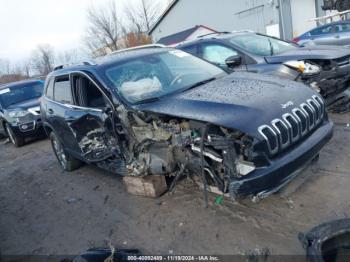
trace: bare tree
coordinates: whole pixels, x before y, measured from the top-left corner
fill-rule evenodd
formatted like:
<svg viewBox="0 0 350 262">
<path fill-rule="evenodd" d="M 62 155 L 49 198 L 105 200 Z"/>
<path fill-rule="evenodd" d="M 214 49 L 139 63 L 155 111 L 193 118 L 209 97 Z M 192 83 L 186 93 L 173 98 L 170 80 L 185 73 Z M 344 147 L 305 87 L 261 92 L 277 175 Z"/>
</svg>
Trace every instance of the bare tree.
<svg viewBox="0 0 350 262">
<path fill-rule="evenodd" d="M 53 69 L 55 57 L 53 47 L 47 44 L 43 45 L 39 45 L 34 51 L 32 57 L 32 63 L 33 67 L 38 73 L 42 75 L 46 75 L 52 71 Z"/>
<path fill-rule="evenodd" d="M 129 4 L 126 8 L 125 12 L 129 20 L 129 21 L 134 28 L 134 30 L 139 33 L 143 33 L 148 32 L 156 21 L 156 20 L 159 16 L 162 10 L 160 4 L 154 1 L 150 0 L 139 0 L 138 6 L 134 7 Z"/>
<path fill-rule="evenodd" d="M 32 69 L 32 64 L 30 59 L 26 59 L 22 61 L 22 72 L 28 79 L 31 75 Z"/>
<path fill-rule="evenodd" d="M 66 50 L 62 52 L 59 53 L 56 57 L 56 63 L 59 64 L 71 64 L 79 61 L 78 53 L 77 49 L 69 49 L 71 50 Z"/>
<path fill-rule="evenodd" d="M 94 7 L 90 7 L 87 11 L 87 17 L 88 23 L 87 32 L 84 41 L 89 50 L 93 52 L 93 56 L 104 55 L 111 51 L 118 50 L 119 46 L 119 40 L 121 36 L 122 28 L 118 15 L 116 3 L 114 1 L 110 1 L 108 4 L 99 8 Z"/>
<path fill-rule="evenodd" d="M 11 64 L 9 60 L 7 59 L 1 59 L 0 57 L 0 75 L 7 75 L 11 74 Z"/>
</svg>

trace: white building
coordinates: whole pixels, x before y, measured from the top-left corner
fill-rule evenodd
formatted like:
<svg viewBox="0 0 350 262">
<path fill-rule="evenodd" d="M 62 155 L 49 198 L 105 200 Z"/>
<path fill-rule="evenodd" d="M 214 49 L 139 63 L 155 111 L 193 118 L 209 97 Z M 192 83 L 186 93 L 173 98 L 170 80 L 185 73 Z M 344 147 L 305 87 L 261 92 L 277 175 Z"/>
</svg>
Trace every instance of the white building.
<svg viewBox="0 0 350 262">
<path fill-rule="evenodd" d="M 316 26 L 316 22 L 309 20 L 318 16 L 325 15 L 321 8 L 322 0 L 174 0 L 149 32 L 155 42 L 162 38 L 169 35 L 192 28 L 197 25 L 203 25 L 218 31 L 247 30 L 252 30 L 260 33 L 273 35 L 286 39 L 291 39 L 307 31 Z"/>
</svg>

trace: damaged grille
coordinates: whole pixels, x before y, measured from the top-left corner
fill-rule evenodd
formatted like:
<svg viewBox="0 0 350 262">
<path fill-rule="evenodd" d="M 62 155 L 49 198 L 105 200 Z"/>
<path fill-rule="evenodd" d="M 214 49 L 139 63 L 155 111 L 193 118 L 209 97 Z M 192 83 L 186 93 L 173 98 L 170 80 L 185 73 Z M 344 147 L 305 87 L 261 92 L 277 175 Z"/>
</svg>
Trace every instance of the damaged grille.
<svg viewBox="0 0 350 262">
<path fill-rule="evenodd" d="M 313 96 L 312 99 L 308 99 L 306 102 L 301 104 L 299 108 L 294 108 L 291 113 L 287 113 L 282 116 L 281 119 L 275 119 L 268 125 L 263 125 L 258 128 L 259 133 L 261 134 L 266 141 L 268 149 L 271 155 L 274 155 L 300 140 L 305 136 L 314 130 L 318 124 L 322 122 L 324 115 L 325 110 L 325 106 L 323 100 L 317 96 Z"/>
</svg>

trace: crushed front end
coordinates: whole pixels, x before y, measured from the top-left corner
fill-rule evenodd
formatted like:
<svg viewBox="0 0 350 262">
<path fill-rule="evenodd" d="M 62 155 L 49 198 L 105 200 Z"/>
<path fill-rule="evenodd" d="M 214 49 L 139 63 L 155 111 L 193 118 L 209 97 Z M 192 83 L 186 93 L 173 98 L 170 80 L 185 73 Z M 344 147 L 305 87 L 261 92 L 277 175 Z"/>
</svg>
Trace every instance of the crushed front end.
<svg viewBox="0 0 350 262">
<path fill-rule="evenodd" d="M 323 100 L 315 95 L 304 103 L 269 123 L 258 128 L 259 137 L 254 137 L 234 129 L 215 125 L 204 122 L 173 117 L 157 114 L 148 114 L 143 112 L 127 111 L 123 108 L 119 108 L 119 115 L 122 115 L 122 126 L 126 130 L 120 133 L 119 141 L 124 141 L 123 148 L 117 152 L 124 152 L 124 158 L 126 162 L 124 175 L 133 176 L 163 175 L 173 176 L 175 183 L 182 176 L 196 177 L 205 188 L 217 188 L 216 192 L 224 194 L 229 193 L 232 199 L 250 196 L 263 198 L 278 190 L 295 177 L 298 172 L 317 156 L 322 148 L 332 137 L 333 124 L 328 120 Z M 129 140 L 122 134 L 132 134 Z"/>
</svg>

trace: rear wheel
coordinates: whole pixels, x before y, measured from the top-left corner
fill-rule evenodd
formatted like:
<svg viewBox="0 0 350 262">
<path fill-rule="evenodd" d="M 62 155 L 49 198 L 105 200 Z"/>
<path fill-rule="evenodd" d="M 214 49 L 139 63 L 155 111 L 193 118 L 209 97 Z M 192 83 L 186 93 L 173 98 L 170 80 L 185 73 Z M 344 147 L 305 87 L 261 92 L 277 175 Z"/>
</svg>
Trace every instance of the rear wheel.
<svg viewBox="0 0 350 262">
<path fill-rule="evenodd" d="M 17 136 L 13 131 L 9 124 L 7 123 L 6 122 L 5 127 L 6 131 L 11 142 L 17 147 L 23 146 L 25 142 L 24 138 L 22 137 Z"/>
<path fill-rule="evenodd" d="M 51 131 L 50 136 L 50 138 L 53 150 L 56 156 L 56 157 L 64 171 L 72 171 L 79 168 L 82 164 L 83 163 L 79 160 L 70 155 L 66 152 L 65 151 L 63 146 L 58 139 L 55 133 Z"/>
</svg>

